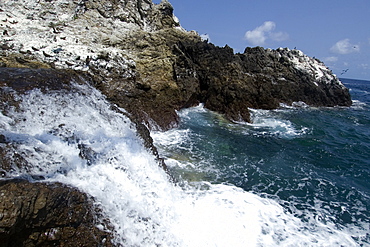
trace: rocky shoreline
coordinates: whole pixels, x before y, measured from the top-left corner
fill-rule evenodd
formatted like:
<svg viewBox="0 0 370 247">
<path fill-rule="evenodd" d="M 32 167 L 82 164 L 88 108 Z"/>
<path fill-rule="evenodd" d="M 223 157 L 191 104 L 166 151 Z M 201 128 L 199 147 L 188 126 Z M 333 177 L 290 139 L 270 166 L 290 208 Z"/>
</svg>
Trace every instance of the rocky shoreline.
<svg viewBox="0 0 370 247">
<path fill-rule="evenodd" d="M 235 54 L 230 46 L 218 47 L 201 39 L 198 33 L 185 31 L 173 15 L 173 8 L 167 0 L 155 5 L 149 0 L 115 0 L 66 2 L 61 0 L 50 1 L 44 0 L 36 3 L 32 1 L 4 1 L 0 3 L 0 103 L 2 114 L 6 116 L 7 107 L 17 107 L 17 100 L 11 92 L 21 94 L 33 89 L 70 91 L 69 82 L 88 83 L 101 91 L 112 104 L 126 110 L 145 146 L 156 156 L 160 164 L 165 167 L 152 143 L 149 130 L 166 130 L 176 127 L 180 121 L 176 111 L 202 103 L 208 109 L 219 112 L 231 121 L 250 121 L 249 108 L 264 109 L 277 109 L 281 103 L 290 105 L 296 102 L 303 102 L 311 106 L 351 106 L 350 93 L 332 72 L 318 59 L 308 57 L 300 51 L 281 48 L 274 50 L 258 47 L 245 49 L 243 54 Z M 37 182 L 43 178 L 12 179 L 11 173 L 12 167 L 28 166 L 21 155 L 17 154 L 15 144 L 8 142 L 0 129 L 0 169 L 2 178 L 0 182 L 0 240 L 6 246 L 48 246 L 52 244 L 75 247 L 70 241 L 78 236 L 81 246 L 111 246 L 109 231 L 98 229 L 91 198 L 76 189 L 59 184 L 45 184 Z M 69 207 L 76 208 L 70 222 L 63 217 L 57 219 L 54 215 L 65 215 Z M 61 200 L 68 200 L 70 204 L 55 203 Z M 81 157 L 88 151 L 81 148 Z M 9 207 L 11 201 L 18 202 Z M 16 238 L 18 242 L 9 241 Z"/>
</svg>

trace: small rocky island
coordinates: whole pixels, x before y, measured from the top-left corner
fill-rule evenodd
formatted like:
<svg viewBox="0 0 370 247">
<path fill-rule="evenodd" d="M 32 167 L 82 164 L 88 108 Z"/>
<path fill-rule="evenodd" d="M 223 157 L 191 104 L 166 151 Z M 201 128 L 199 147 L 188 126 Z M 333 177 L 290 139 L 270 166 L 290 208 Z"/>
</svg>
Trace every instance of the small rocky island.
<svg viewBox="0 0 370 247">
<path fill-rule="evenodd" d="M 318 59 L 312 58 L 295 49 L 281 48 L 275 50 L 258 47 L 245 49 L 244 53 L 235 54 L 230 46 L 219 47 L 205 41 L 195 32 L 184 30 L 173 13 L 173 8 L 169 2 L 164 0 L 159 4 L 153 4 L 151 0 L 89 0 L 79 1 L 45 0 L 35 1 L 26 0 L 22 1 L 0 1 L 0 103 L 2 114 L 6 116 L 8 107 L 17 107 L 18 99 L 14 96 L 36 88 L 43 90 L 71 90 L 70 82 L 87 83 L 99 90 L 114 105 L 125 110 L 125 114 L 135 123 L 138 135 L 142 137 L 144 145 L 158 156 L 149 134 L 149 130 L 168 130 L 177 126 L 180 121 L 176 111 L 203 103 L 206 108 L 221 113 L 230 121 L 250 121 L 249 109 L 277 109 L 281 103 L 291 105 L 299 101 L 311 106 L 350 106 L 352 102 L 349 92 L 332 72 Z M 0 179 L 0 242 L 5 246 L 112 246 L 110 232 L 96 227 L 96 216 L 100 213 L 92 204 L 94 199 L 77 189 L 58 183 L 42 183 L 42 178 L 12 179 L 9 175 L 14 167 L 27 167 L 27 162 L 17 151 L 17 145 L 7 140 L 4 130 L 0 129 Z M 86 159 L 89 150 L 81 146 L 81 157 Z M 105 221 L 107 230 L 110 224 Z"/>
</svg>

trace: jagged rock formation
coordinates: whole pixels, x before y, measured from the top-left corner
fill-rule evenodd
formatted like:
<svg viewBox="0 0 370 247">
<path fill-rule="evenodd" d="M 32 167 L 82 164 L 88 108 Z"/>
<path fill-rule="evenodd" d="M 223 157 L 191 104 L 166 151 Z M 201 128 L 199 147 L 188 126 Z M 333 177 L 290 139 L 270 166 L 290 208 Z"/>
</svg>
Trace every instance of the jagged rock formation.
<svg viewBox="0 0 370 247">
<path fill-rule="evenodd" d="M 165 0 L 156 5 L 149 0 L 86 0 L 70 1 L 64 0 L 14 1 L 6 0 L 0 2 L 0 67 L 9 67 L 0 71 L 0 105 L 5 112 L 7 106 L 17 107 L 17 100 L 11 94 L 12 90 L 21 93 L 34 88 L 45 90 L 71 90 L 68 81 L 73 80 L 82 83 L 88 81 L 106 95 L 110 101 L 127 110 L 146 146 L 156 154 L 147 128 L 166 130 L 176 126 L 179 121 L 176 110 L 202 103 L 209 109 L 222 113 L 229 119 L 235 121 L 250 121 L 249 108 L 275 109 L 282 103 L 290 104 L 301 101 L 314 106 L 349 106 L 351 102 L 349 92 L 323 63 L 307 56 L 298 50 L 280 49 L 247 48 L 243 54 L 235 54 L 229 46 L 219 47 L 202 40 L 196 32 L 188 32 L 182 29 L 169 2 Z M 68 239 L 79 234 L 89 238 L 85 223 L 90 226 L 93 221 L 89 212 L 91 208 L 85 194 L 59 184 L 46 185 L 42 184 L 7 180 L 0 184 L 0 201 L 0 219 L 0 239 L 5 241 L 15 234 L 21 236 L 19 244 L 27 242 L 32 247 L 40 242 L 67 244 Z M 16 151 L 16 144 L 8 142 L 0 129 L 0 175 L 8 178 L 14 167 L 27 167 L 26 161 Z M 56 213 L 63 215 L 68 211 L 63 205 L 55 203 L 61 198 L 67 199 L 80 210 L 75 213 L 79 223 L 60 220 L 45 215 Z M 103 234 L 94 228 L 91 246 L 102 240 Z M 81 145 L 81 158 L 89 159 L 89 151 Z M 42 200 L 42 207 L 37 202 L 40 195 L 47 195 L 48 200 Z M 11 208 L 8 204 L 12 199 L 16 202 Z M 29 202 L 27 207 L 23 207 L 22 201 Z M 81 242 L 82 245 L 90 246 L 90 242 Z M 17 71 L 11 67 L 22 68 Z"/>
<path fill-rule="evenodd" d="M 274 51 L 260 48 L 247 48 L 243 54 L 234 54 L 230 47 L 221 48 L 202 41 L 195 32 L 187 32 L 180 27 L 178 21 L 173 15 L 173 8 L 166 0 L 157 5 L 149 1 L 140 0 L 112 1 L 114 0 L 73 2 L 59 1 L 42 1 L 4 2 L 0 5 L 2 22 L 0 30 L 3 34 L 1 43 L 2 51 L 1 62 L 3 66 L 31 67 L 36 68 L 44 67 L 69 68 L 78 71 L 85 71 L 93 77 L 95 84 L 111 101 L 128 110 L 134 118 L 152 128 L 165 130 L 177 126 L 178 120 L 175 110 L 203 102 L 207 108 L 223 113 L 231 120 L 240 120 L 249 121 L 248 107 L 270 109 L 278 107 L 279 103 L 291 103 L 295 101 L 302 101 L 310 105 L 320 106 L 351 105 L 349 93 L 334 75 L 320 61 L 308 57 L 298 50 L 279 49 Z"/>
<path fill-rule="evenodd" d="M 231 120 L 249 121 L 248 108 L 273 109 L 278 108 L 280 103 L 293 104 L 291 103 L 301 101 L 313 106 L 329 106 L 342 105 L 347 106 L 352 103 L 348 91 L 322 62 L 304 55 L 301 51 L 285 49 L 270 50 L 259 47 L 253 48 L 247 48 L 243 54 L 234 54 L 231 48 L 227 47 L 221 48 L 205 42 L 191 43 L 180 42 L 178 46 L 178 53 L 182 61 L 174 67 L 178 82 L 195 78 L 185 74 L 190 72 L 198 80 L 199 88 L 198 94 L 193 97 L 204 103 L 206 108 L 223 113 Z"/>
</svg>

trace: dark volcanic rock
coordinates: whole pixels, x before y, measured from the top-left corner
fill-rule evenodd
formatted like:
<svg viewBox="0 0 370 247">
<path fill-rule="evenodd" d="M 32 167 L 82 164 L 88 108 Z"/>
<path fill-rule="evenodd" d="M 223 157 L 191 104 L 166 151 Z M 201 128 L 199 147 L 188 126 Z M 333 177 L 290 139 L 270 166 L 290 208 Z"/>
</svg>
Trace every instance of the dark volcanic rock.
<svg viewBox="0 0 370 247">
<path fill-rule="evenodd" d="M 247 48 L 243 54 L 233 54 L 232 49 L 228 47 L 220 48 L 206 42 L 191 43 L 181 42 L 178 46 L 181 52 L 179 56 L 189 64 L 188 68 L 198 77 L 200 89 L 199 101 L 204 103 L 206 108 L 223 113 L 231 120 L 248 120 L 248 108 L 273 109 L 278 107 L 280 103 L 290 104 L 296 101 L 301 101 L 314 106 L 351 106 L 351 99 L 348 91 L 331 72 L 320 61 L 305 56 L 301 51 L 285 49 L 272 50 L 259 47 L 253 48 Z M 181 65 L 176 67 L 178 71 L 182 69 Z M 186 80 L 188 76 L 183 76 L 182 80 Z"/>
<path fill-rule="evenodd" d="M 20 93 L 23 93 L 30 90 L 35 89 L 40 89 L 44 91 L 49 90 L 64 90 L 71 91 L 71 82 L 81 83 L 85 83 L 83 79 L 74 71 L 49 69 L 41 69 L 19 68 L 0 68 L 0 87 L 9 87 Z"/>
<path fill-rule="evenodd" d="M 47 183 L 31 183 L 27 181 L 19 180 L 6 180 L 0 182 L 0 242 L 2 247 L 35 246 L 111 246 L 111 234 L 107 231 L 100 230 L 96 226 L 98 223 L 93 214 L 94 210 L 91 200 L 83 193 L 73 188 L 57 183 L 45 184 Z"/>
</svg>

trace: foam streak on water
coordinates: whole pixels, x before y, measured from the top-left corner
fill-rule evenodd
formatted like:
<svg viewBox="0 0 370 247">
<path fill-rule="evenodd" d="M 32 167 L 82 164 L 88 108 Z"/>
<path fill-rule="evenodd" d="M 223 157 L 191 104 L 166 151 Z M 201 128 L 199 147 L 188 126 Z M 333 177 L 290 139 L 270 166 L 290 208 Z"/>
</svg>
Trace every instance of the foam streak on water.
<svg viewBox="0 0 370 247">
<path fill-rule="evenodd" d="M 340 230 L 331 224 L 327 224 L 314 217 L 308 222 L 304 222 L 287 211 L 274 200 L 247 192 L 233 185 L 215 184 L 200 180 L 192 183 L 184 181 L 181 186 L 171 183 L 166 173 L 159 167 L 153 156 L 146 151 L 128 119 L 120 113 L 115 111 L 95 89 L 78 85 L 75 93 L 52 92 L 47 94 L 35 90 L 19 98 L 22 100 L 19 110 L 14 109 L 0 116 L 0 133 L 17 144 L 17 152 L 21 153 L 32 166 L 29 170 L 16 169 L 12 172 L 13 177 L 29 174 L 46 177 L 46 181 L 57 181 L 74 186 L 91 195 L 95 200 L 95 204 L 101 208 L 104 216 L 108 218 L 114 227 L 115 242 L 124 246 L 281 246 L 357 246 L 349 232 Z M 187 133 L 179 131 L 172 134 L 173 139 L 165 145 L 172 145 L 175 139 Z"/>
</svg>

